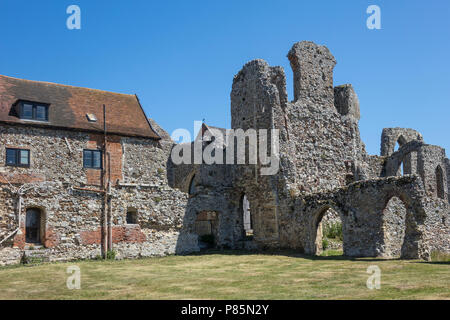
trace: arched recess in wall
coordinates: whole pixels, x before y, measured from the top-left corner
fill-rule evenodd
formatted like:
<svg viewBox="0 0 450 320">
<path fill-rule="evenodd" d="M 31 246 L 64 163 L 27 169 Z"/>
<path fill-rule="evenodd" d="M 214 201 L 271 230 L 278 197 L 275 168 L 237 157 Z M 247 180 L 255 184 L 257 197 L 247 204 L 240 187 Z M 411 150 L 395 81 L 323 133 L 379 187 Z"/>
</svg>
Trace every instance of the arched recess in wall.
<svg viewBox="0 0 450 320">
<path fill-rule="evenodd" d="M 43 209 L 35 207 L 31 207 L 26 209 L 25 226 L 25 235 L 26 243 L 35 244 L 43 244 L 45 241 L 45 213 Z"/>
<path fill-rule="evenodd" d="M 327 205 L 319 210 L 313 223 L 313 233 L 314 245 L 313 249 L 315 255 L 321 255 L 325 252 L 326 255 L 330 254 L 335 255 L 343 254 L 344 245 L 343 222 L 340 213 L 332 207 Z"/>
<path fill-rule="evenodd" d="M 444 176 L 442 168 L 440 165 L 438 165 L 435 171 L 436 181 L 437 197 L 443 199 L 445 199 L 444 179 Z"/>
<path fill-rule="evenodd" d="M 244 238 L 250 241 L 253 237 L 253 218 L 251 212 L 250 203 L 246 195 L 244 194 L 241 199 L 241 206 L 240 204 L 243 224 L 243 230 Z"/>
<path fill-rule="evenodd" d="M 383 225 L 382 229 L 383 233 L 383 241 L 380 252 L 380 255 L 386 258 L 398 258 L 401 256 L 401 252 L 405 237 L 406 229 L 406 217 L 407 211 L 405 205 L 401 199 L 393 195 L 388 201 L 383 211 L 382 216 Z"/>
</svg>

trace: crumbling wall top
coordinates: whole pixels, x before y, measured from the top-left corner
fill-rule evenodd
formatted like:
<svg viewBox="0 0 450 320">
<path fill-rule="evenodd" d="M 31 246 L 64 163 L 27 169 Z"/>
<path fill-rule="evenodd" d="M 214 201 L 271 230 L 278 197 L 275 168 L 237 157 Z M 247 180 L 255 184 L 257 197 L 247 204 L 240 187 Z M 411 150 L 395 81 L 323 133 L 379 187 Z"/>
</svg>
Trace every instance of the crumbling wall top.
<svg viewBox="0 0 450 320">
<path fill-rule="evenodd" d="M 334 102 L 333 71 L 336 61 L 332 54 L 325 46 L 321 46 L 309 41 L 296 42 L 287 55 L 289 59 L 294 75 L 294 101 L 303 100 L 309 100 L 315 103 L 324 105 L 333 106 Z"/>
<path fill-rule="evenodd" d="M 286 107 L 287 100 L 286 81 L 283 68 L 269 66 L 267 62 L 259 59 L 246 63 L 233 80 L 231 95 L 231 105 L 232 129 L 241 128 L 245 130 L 249 128 L 272 128 L 274 119 L 273 115 L 279 113 L 273 110 L 280 111 Z"/>
<path fill-rule="evenodd" d="M 360 119 L 360 105 L 358 97 L 353 88 L 352 84 L 344 84 L 334 88 L 334 100 L 335 106 L 338 112 L 342 115 L 348 117 L 357 121 Z"/>
</svg>

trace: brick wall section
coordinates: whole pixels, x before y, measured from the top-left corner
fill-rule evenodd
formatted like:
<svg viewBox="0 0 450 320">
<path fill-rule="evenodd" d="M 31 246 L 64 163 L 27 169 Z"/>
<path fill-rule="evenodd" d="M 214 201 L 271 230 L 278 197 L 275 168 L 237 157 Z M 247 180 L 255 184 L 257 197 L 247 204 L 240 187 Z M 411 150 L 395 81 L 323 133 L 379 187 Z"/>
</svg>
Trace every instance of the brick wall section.
<svg viewBox="0 0 450 320">
<path fill-rule="evenodd" d="M 111 171 L 110 174 L 112 184 L 115 185 L 119 179 L 120 182 L 123 178 L 122 171 L 123 162 L 122 160 L 123 156 L 123 152 L 121 140 L 121 136 L 107 136 L 107 151 L 110 155 L 109 158 L 106 154 L 102 156 L 106 156 L 107 165 L 107 169 Z M 90 185 L 94 185 L 98 186 L 102 185 L 102 170 L 96 169 L 84 169 L 86 173 L 87 179 L 87 183 Z M 96 149 L 101 150 L 103 146 L 104 142 L 104 136 L 97 134 L 91 134 L 87 143 L 87 149 Z M 102 167 L 104 164 L 102 162 Z"/>
<path fill-rule="evenodd" d="M 115 244 L 123 242 L 130 243 L 142 243 L 146 241 L 146 237 L 145 234 L 143 234 L 139 225 L 127 225 L 123 226 L 117 226 L 113 227 L 112 232 L 113 243 Z"/>
<path fill-rule="evenodd" d="M 102 185 L 102 170 L 98 169 L 91 169 L 85 168 L 87 169 L 84 169 L 86 173 L 87 183 L 89 185 L 94 185 L 98 186 Z M 87 149 L 93 149 L 102 150 L 102 147 L 104 143 L 104 136 L 99 134 L 91 134 L 89 137 L 89 141 L 87 141 Z M 103 167 L 103 162 L 102 165 Z"/>
<path fill-rule="evenodd" d="M 49 227 L 45 232 L 44 240 L 44 244 L 45 248 L 50 248 L 57 247 L 59 243 L 59 237 L 57 233 L 52 229 L 54 228 Z"/>
<path fill-rule="evenodd" d="M 0 184 L 3 183 L 21 184 L 28 183 L 32 183 L 41 182 L 45 181 L 45 176 L 41 174 L 25 173 L 16 173 L 14 174 L 6 174 L 0 175 Z"/>
<path fill-rule="evenodd" d="M 124 226 L 114 226 L 112 229 L 113 235 L 112 233 L 113 243 L 115 244 L 124 242 L 127 243 L 142 243 L 146 241 L 146 237 L 144 233 L 143 234 L 139 225 L 126 225 Z M 91 231 L 84 231 L 80 232 L 81 238 L 81 243 L 84 245 L 101 244 L 101 228 Z"/>
<path fill-rule="evenodd" d="M 110 172 L 111 182 L 114 186 L 118 180 L 121 181 L 123 180 L 122 167 L 123 169 L 123 149 L 121 141 L 121 137 L 117 136 L 108 137 L 107 144 L 107 149 L 110 154 Z"/>
<path fill-rule="evenodd" d="M 101 228 L 96 229 L 98 230 L 88 231 L 82 231 L 80 232 L 81 244 L 84 245 L 101 244 Z"/>
<path fill-rule="evenodd" d="M 21 249 L 24 249 L 26 243 L 25 232 L 25 228 L 21 228 L 20 230 L 21 231 L 17 233 L 13 239 L 13 247 Z"/>
</svg>

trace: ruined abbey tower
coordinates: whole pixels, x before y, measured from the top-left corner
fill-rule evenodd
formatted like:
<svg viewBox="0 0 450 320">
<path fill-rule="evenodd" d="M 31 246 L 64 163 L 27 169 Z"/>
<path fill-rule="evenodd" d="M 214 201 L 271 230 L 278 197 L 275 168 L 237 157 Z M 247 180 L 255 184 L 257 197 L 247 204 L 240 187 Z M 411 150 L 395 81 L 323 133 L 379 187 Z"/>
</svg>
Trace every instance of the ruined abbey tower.
<svg viewBox="0 0 450 320">
<path fill-rule="evenodd" d="M 195 143 L 175 144 L 155 122 L 147 118 L 137 96 L 0 76 L 0 164 L 0 265 L 18 263 L 36 255 L 50 261 L 93 258 L 113 250 L 119 259 L 195 252 L 207 247 L 259 250 L 268 249 L 290 249 L 307 254 L 320 254 L 322 250 L 322 223 L 326 216 L 340 221 L 342 225 L 344 256 L 394 257 L 429 259 L 433 251 L 450 253 L 450 163 L 443 148 L 427 144 L 421 134 L 411 129 L 387 128 L 382 131 L 380 155 L 368 155 L 359 134 L 360 104 L 352 85 L 333 85 L 333 72 L 336 60 L 327 48 L 310 42 L 300 42 L 293 45 L 287 56 L 294 74 L 294 101 L 288 101 L 284 69 L 271 66 L 262 60 L 250 61 L 234 76 L 231 93 L 231 129 L 246 131 L 255 129 L 260 140 L 264 128 L 279 135 L 267 135 L 267 155 L 276 154 L 276 169 L 270 174 L 260 174 L 271 167 L 259 157 L 255 163 L 175 163 L 171 155 L 179 146 L 191 151 L 200 145 L 200 151 L 214 146 L 214 153 L 228 160 L 238 152 L 233 141 L 222 139 L 226 129 L 203 124 Z M 250 159 L 250 148 L 244 145 L 246 158 Z"/>
<path fill-rule="evenodd" d="M 213 233 L 216 246 L 238 248 L 291 248 L 310 254 L 318 254 L 321 250 L 321 222 L 324 215 L 330 210 L 341 219 L 343 227 L 343 243 L 344 255 L 416 258 L 428 258 L 432 250 L 450 252 L 449 205 L 449 162 L 443 148 L 425 144 L 421 134 L 411 129 L 389 128 L 382 131 L 381 156 L 367 155 L 359 133 L 360 108 L 358 98 L 352 86 L 348 84 L 333 86 L 333 71 L 336 60 L 327 48 L 311 42 L 299 42 L 287 53 L 294 75 L 294 101 L 288 101 L 284 70 L 280 67 L 272 67 L 262 60 L 249 61 L 234 77 L 231 94 L 232 129 L 279 129 L 280 169 L 275 175 L 260 176 L 261 163 L 254 165 L 182 165 L 174 168 L 174 186 L 190 193 L 185 219 L 200 233 Z M 226 130 L 205 125 L 201 132 L 220 133 Z M 400 145 L 399 151 L 393 152 L 396 142 Z M 250 238 L 246 233 L 249 228 L 253 232 Z"/>
</svg>

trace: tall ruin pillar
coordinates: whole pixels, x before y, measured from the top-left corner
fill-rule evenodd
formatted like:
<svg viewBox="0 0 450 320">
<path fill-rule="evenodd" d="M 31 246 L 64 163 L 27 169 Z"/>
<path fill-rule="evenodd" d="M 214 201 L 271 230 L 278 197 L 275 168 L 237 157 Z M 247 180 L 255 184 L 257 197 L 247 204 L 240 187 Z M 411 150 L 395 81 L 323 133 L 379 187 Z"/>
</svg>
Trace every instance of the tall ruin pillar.
<svg viewBox="0 0 450 320">
<path fill-rule="evenodd" d="M 320 46 L 312 42 L 307 41 L 303 41 L 294 44 L 288 55 L 294 75 L 294 100 L 310 101 L 316 103 L 333 106 L 334 102 L 333 74 L 333 70 L 336 63 L 335 59 L 326 46 Z"/>
</svg>

